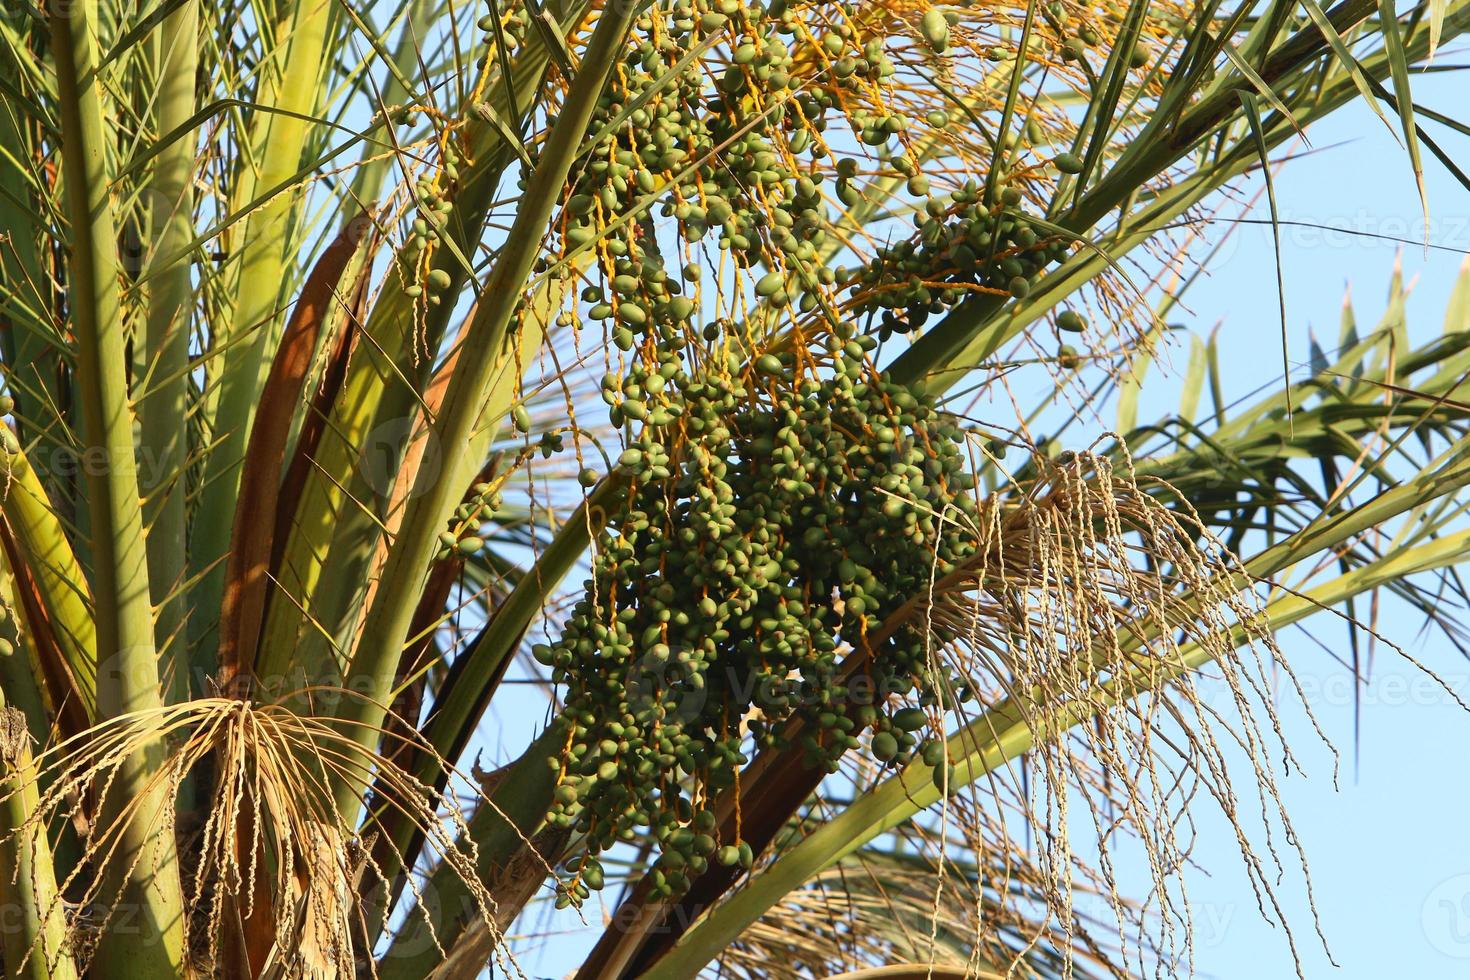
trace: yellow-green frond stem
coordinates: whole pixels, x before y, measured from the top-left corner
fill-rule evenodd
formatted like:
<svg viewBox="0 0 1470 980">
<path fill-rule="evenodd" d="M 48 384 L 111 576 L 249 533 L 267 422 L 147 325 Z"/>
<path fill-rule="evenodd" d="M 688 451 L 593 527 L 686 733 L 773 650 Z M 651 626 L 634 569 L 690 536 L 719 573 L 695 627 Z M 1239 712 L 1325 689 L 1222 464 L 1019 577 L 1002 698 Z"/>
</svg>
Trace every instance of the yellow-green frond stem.
<svg viewBox="0 0 1470 980">
<path fill-rule="evenodd" d="M 86 448 L 99 456 L 104 465 L 89 467 L 87 475 L 98 652 L 97 707 L 101 719 L 159 707 L 161 698 L 127 376 L 127 354 L 119 292 L 118 242 L 105 157 L 109 136 L 98 77 L 92 4 L 79 3 L 51 13 L 62 131 L 62 156 L 71 239 L 72 326 L 77 338 L 77 376 Z M 108 932 L 94 970 L 105 980 L 166 976 L 185 969 L 183 903 L 171 817 L 172 791 L 151 778 L 163 746 L 144 744 L 128 758 L 102 803 L 104 815 L 135 807 L 144 817 L 128 821 L 119 858 L 107 871 L 118 882 L 113 894 L 137 910 L 137 930 Z"/>
<path fill-rule="evenodd" d="M 285 549 L 279 588 L 291 599 L 273 603 L 267 618 L 265 652 L 290 652 L 295 665 L 309 679 L 341 676 L 337 647 L 345 647 L 361 624 L 361 597 L 356 585 L 376 549 L 383 512 L 385 474 L 396 473 L 406 441 L 401 438 L 408 420 L 418 414 L 432 361 L 422 353 L 441 344 L 455 297 L 473 277 L 468 263 L 498 197 L 501 177 L 517 156 L 504 135 L 487 117 L 520 121 L 542 95 L 551 54 L 535 34 L 514 59 L 509 86 L 497 77 L 487 81 L 486 103 L 467 112 L 461 137 L 467 147 L 451 212 L 431 236 L 438 243 L 427 257 L 414 242 L 399 252 L 364 327 L 368 339 L 354 357 L 305 486 Z M 575 29 L 587 11 L 586 3 L 572 3 L 562 22 L 567 31 Z M 262 663 L 262 673 L 275 677 L 284 667 L 277 659 Z M 442 302 L 425 302 L 426 291 Z"/>
<path fill-rule="evenodd" d="M 349 680 L 363 682 L 369 698 L 347 702 L 343 719 L 357 723 L 365 749 L 371 747 L 389 695 L 389 689 L 409 628 L 424 575 L 445 522 L 476 473 L 480 462 L 453 455 L 455 449 L 470 443 L 476 430 L 497 420 L 481 418 L 483 401 L 502 361 L 508 331 L 547 227 L 603 86 L 614 65 L 636 11 L 632 4 L 615 3 L 602 11 L 558 119 L 548 137 L 517 214 L 483 292 L 433 431 L 448 452 L 443 473 L 421 474 L 384 568 L 378 598 L 369 612 L 361 643 L 354 657 Z M 349 824 L 355 823 L 363 787 L 344 784 L 338 789 L 338 802 Z"/>
<path fill-rule="evenodd" d="M 153 255 L 169 265 L 147 270 L 150 281 L 144 343 L 152 377 L 158 380 L 137 403 L 141 452 L 148 465 L 140 490 L 145 495 L 149 578 L 157 611 L 156 636 L 172 701 L 187 700 L 191 686 L 191 663 L 188 656 L 187 597 L 180 587 L 187 573 L 187 535 L 186 482 L 189 453 L 189 350 L 193 331 L 195 300 L 189 246 L 194 237 L 194 176 L 197 140 L 192 132 L 166 148 L 156 159 L 147 201 Z M 162 136 L 186 125 L 195 112 L 195 86 L 198 67 L 199 24 L 197 0 L 184 0 L 165 20 L 159 32 L 160 84 L 157 95 L 156 132 Z"/>
<path fill-rule="evenodd" d="M 38 819 L 39 777 L 31 749 L 32 738 L 22 711 L 7 705 L 4 692 L 0 690 L 0 868 L 0 903 L 7 915 L 0 942 L 6 976 L 15 980 L 74 980 L 79 975 L 67 944 L 66 908 L 57 882 L 45 824 Z"/>
</svg>

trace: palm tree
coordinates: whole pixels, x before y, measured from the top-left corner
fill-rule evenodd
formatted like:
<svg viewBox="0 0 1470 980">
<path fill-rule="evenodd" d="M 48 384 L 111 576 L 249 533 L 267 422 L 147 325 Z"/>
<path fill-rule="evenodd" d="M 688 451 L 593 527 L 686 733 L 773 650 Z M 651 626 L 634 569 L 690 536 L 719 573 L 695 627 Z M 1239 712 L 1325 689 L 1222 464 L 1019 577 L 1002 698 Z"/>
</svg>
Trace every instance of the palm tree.
<svg viewBox="0 0 1470 980">
<path fill-rule="evenodd" d="M 1168 338 L 1163 323 L 1201 268 L 1182 256 L 1223 189 L 1251 171 L 1271 176 L 1281 150 L 1317 119 L 1362 98 L 1399 129 L 1416 179 L 1423 147 L 1460 174 L 1415 118 L 1458 124 L 1413 106 L 1408 73 L 1470 25 L 1470 4 L 1274 3 L 970 3 L 514 2 L 497 5 L 61 1 L 11 5 L 0 23 L 0 348 L 7 392 L 0 432 L 0 896 L 7 977 L 455 977 L 503 968 L 561 918 L 608 913 L 579 977 L 686 977 L 712 965 L 745 976 L 1129 975 L 1189 958 L 1183 823 L 1196 807 L 1261 808 L 1288 827 L 1286 840 L 1240 841 L 1264 908 L 1299 846 L 1275 795 L 1278 687 L 1292 688 L 1274 630 L 1387 589 L 1435 618 L 1466 543 L 1456 498 L 1470 476 L 1462 381 L 1470 361 L 1470 281 L 1460 287 L 1443 336 L 1411 347 L 1400 303 L 1371 331 L 1346 322 L 1340 346 L 1250 405 L 1225 404 L 1211 345 L 1195 344 L 1178 413 L 1139 425 L 1141 367 Z M 1073 422 L 1116 389 L 1120 432 L 1073 445 Z M 1123 840 L 1144 866 L 1149 895 L 1127 895 L 1112 858 Z"/>
</svg>

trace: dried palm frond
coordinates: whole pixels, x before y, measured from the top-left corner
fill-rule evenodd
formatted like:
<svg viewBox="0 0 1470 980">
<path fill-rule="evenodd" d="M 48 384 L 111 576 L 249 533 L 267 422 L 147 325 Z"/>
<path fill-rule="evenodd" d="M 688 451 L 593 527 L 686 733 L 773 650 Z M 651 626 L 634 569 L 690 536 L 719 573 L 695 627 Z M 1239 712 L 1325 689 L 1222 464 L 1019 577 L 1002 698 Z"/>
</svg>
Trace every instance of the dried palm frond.
<svg viewBox="0 0 1470 980">
<path fill-rule="evenodd" d="M 1095 938 L 1113 929 L 1112 923 L 1074 912 L 1074 920 L 1063 931 L 1050 922 L 1045 884 L 1026 851 L 990 818 L 989 810 L 955 799 L 946 833 L 954 855 L 940 860 L 918 833 L 900 830 L 892 840 L 855 852 L 814 876 L 745 930 L 717 961 L 728 975 L 781 980 L 833 975 L 879 963 L 935 964 L 969 971 L 971 976 L 1004 975 L 1041 980 L 1071 974 L 1079 978 L 1126 976 L 1105 942 Z M 1052 945 L 1055 936 L 1071 936 L 1074 946 L 1064 951 Z M 1081 865 L 1074 870 L 1079 883 L 1094 879 L 1095 873 Z M 1105 901 L 1099 890 L 1088 895 Z"/>
<path fill-rule="evenodd" d="M 352 741 L 335 725 L 297 712 L 285 704 L 260 704 L 233 698 L 205 698 L 174 706 L 122 716 L 57 745 L 37 757 L 41 775 L 49 784 L 8 846 L 35 846 L 39 830 L 76 814 L 85 800 L 108 797 L 122 768 L 149 745 L 166 745 L 165 760 L 150 776 L 173 796 L 186 777 L 211 763 L 219 805 L 209 807 L 199 834 L 186 897 L 191 949 L 203 966 L 246 959 L 251 976 L 325 979 L 353 975 L 362 965 L 356 937 L 374 916 L 383 919 L 393 911 L 369 900 L 382 873 L 361 840 L 345 834 L 325 778 L 358 764 Z M 462 881 L 473 904 L 465 912 L 486 922 L 494 955 L 503 955 L 492 897 L 477 868 L 477 850 L 457 809 L 442 810 L 437 793 L 385 759 L 376 761 L 377 808 L 411 824 L 443 866 Z M 78 897 L 72 905 L 95 912 L 72 918 L 67 937 L 84 969 L 95 949 L 92 938 L 105 932 L 118 910 L 102 870 L 117 862 L 128 822 L 139 819 L 136 807 L 122 806 L 118 822 L 94 825 L 80 864 L 60 888 Z M 411 876 L 405 885 L 416 898 L 423 897 Z M 422 752 L 423 741 L 404 737 Z M 551 871 L 542 860 L 538 877 Z M 337 692 L 315 691 L 317 698 Z"/>
</svg>

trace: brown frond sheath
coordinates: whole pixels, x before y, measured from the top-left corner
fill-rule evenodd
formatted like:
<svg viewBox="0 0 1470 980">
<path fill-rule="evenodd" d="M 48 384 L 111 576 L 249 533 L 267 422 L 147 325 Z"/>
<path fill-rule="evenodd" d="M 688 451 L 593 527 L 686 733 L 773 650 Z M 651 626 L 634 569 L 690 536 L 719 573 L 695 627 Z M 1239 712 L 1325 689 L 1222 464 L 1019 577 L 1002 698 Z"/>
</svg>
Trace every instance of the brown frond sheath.
<svg viewBox="0 0 1470 980">
<path fill-rule="evenodd" d="M 406 646 L 400 664 L 395 686 L 401 689 L 385 722 L 385 729 L 393 736 L 385 740 L 385 753 L 395 769 L 411 773 L 437 773 L 432 786 L 436 793 L 443 792 L 444 785 L 430 756 L 408 728 L 418 721 L 428 684 L 428 663 L 434 654 L 433 639 L 436 624 L 442 621 L 451 589 L 462 573 L 465 560 L 456 553 L 452 552 L 432 567 L 409 634 L 415 640 Z M 396 867 L 397 857 L 392 852 L 403 828 L 402 814 L 384 811 L 376 823 L 381 832 L 373 852 L 374 860 L 384 867 Z M 483 635 L 483 629 L 456 658 L 444 683 L 447 688 L 462 674 L 470 653 Z M 498 453 L 481 472 L 475 482 L 490 482 L 503 461 Z M 494 691 L 509 661 L 501 663 L 497 676 L 488 680 L 487 690 Z M 422 833 L 411 834 L 410 853 L 422 845 Z M 375 803 L 381 795 L 381 788 L 375 785 L 370 800 Z M 496 607 L 503 599 L 503 594 L 496 594 L 491 601 Z M 450 751 L 456 758 L 464 746 L 456 745 Z M 396 882 L 391 899 L 397 901 L 399 888 Z"/>
<path fill-rule="evenodd" d="M 416 724 L 423 703 L 428 679 L 427 667 L 434 652 L 433 639 L 437 626 L 445 621 L 445 612 L 451 591 L 463 571 L 465 559 L 454 550 L 431 567 L 410 631 L 411 642 L 405 646 L 394 687 L 402 689 L 391 706 L 391 714 L 385 726 L 390 732 L 397 731 L 400 736 L 411 736 L 411 732 L 403 731 L 403 726 Z M 407 737 L 404 743 L 392 749 L 390 756 L 404 771 L 417 772 L 424 754 Z M 492 481 L 503 460 L 498 454 L 480 471 L 476 483 Z"/>
<path fill-rule="evenodd" d="M 361 240 L 356 231 L 367 219 L 361 216 L 347 224 L 343 231 L 323 252 L 305 283 L 262 392 L 261 406 L 246 453 L 222 601 L 219 684 L 224 693 L 244 698 L 268 595 L 270 561 L 276 548 L 273 516 L 277 514 L 287 441 L 322 326 L 327 321 L 344 273 Z M 273 945 L 273 900 L 262 877 L 257 879 L 251 899 L 235 917 L 239 929 L 226 931 L 232 955 L 226 956 L 225 968 L 249 971 L 242 975 L 259 976 Z M 253 814 L 247 812 L 242 819 L 238 847 L 247 851 L 256 833 Z"/>
<path fill-rule="evenodd" d="M 252 430 L 246 454 L 227 564 L 221 614 L 218 679 L 221 691 L 234 694 L 237 682 L 253 666 L 268 590 L 268 567 L 274 548 L 273 530 L 291 425 L 297 410 L 320 330 L 337 298 L 342 275 L 361 242 L 357 230 L 368 220 L 361 216 L 346 224 L 341 234 L 323 251 L 305 284 L 282 339 L 261 395 L 259 413 Z"/>
<path fill-rule="evenodd" d="M 415 420 L 384 511 L 383 524 L 387 531 L 376 542 L 363 600 L 364 608 L 371 607 L 381 582 L 381 570 L 387 559 L 390 543 L 399 531 L 418 471 L 431 440 L 430 420 L 438 415 L 442 405 L 445 392 L 459 359 L 463 335 L 462 329 L 454 340 L 455 348 L 446 358 L 444 363 L 434 375 L 422 398 L 423 412 Z M 437 585 L 436 577 L 443 563 L 430 573 L 430 578 L 409 636 L 416 637 L 421 635 L 418 618 L 425 600 Z M 498 465 L 498 460 L 492 460 L 477 479 L 488 480 Z"/>
<path fill-rule="evenodd" d="M 334 403 L 344 384 L 355 339 L 361 327 L 371 280 L 365 269 L 358 283 L 346 327 L 330 340 L 331 349 L 327 355 L 321 380 L 304 412 L 291 460 L 282 483 L 277 509 L 270 568 L 280 569 L 287 540 L 299 507 L 302 490 L 306 484 Z"/>
<path fill-rule="evenodd" d="M 9 527 L 0 520 L 0 547 L 4 548 L 5 558 L 15 576 L 15 589 L 21 613 L 38 658 L 44 689 L 53 703 L 49 706 L 58 724 L 61 737 L 68 738 L 85 730 L 91 723 L 84 701 L 77 688 L 76 679 L 62 652 L 55 635 L 55 628 L 42 599 L 30 565 L 22 560 L 17 544 Z"/>
<path fill-rule="evenodd" d="M 425 582 L 409 633 L 410 640 L 401 656 L 394 684 L 397 693 L 384 727 L 398 738 L 413 735 L 404 729 L 417 721 L 428 683 L 427 667 L 436 625 L 443 621 L 447 600 L 464 567 L 464 559 L 454 550 L 433 564 Z M 406 452 L 388 504 L 386 525 L 390 533 L 377 543 L 373 572 L 365 593 L 365 605 L 373 601 L 379 579 L 377 573 L 387 555 L 388 537 L 396 533 L 403 515 L 403 509 L 428 442 L 419 436 L 427 431 L 427 421 L 421 417 Z M 423 397 L 427 415 L 438 413 L 447 385 L 459 355 L 458 349 L 450 354 Z M 392 763 L 409 772 L 417 772 L 421 754 L 411 738 L 393 746 L 393 738 L 384 743 Z M 396 839 L 393 815 L 388 814 L 374 853 L 376 859 L 391 862 L 391 841 Z M 479 472 L 476 483 L 492 480 L 502 461 L 499 453 Z M 375 800 L 379 794 L 375 786 L 370 799 Z"/>
</svg>

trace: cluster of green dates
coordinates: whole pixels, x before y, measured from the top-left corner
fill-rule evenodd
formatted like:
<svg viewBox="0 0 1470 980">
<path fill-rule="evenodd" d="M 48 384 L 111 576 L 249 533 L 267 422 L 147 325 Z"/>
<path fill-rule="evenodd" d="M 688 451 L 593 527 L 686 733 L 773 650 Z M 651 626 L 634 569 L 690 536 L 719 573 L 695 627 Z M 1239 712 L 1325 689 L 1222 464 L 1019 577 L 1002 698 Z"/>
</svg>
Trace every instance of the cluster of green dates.
<svg viewBox="0 0 1470 980">
<path fill-rule="evenodd" d="M 514 52 L 524 45 L 531 28 L 531 12 L 522 6 L 517 6 L 502 16 L 498 15 L 496 8 L 492 5 L 491 12 L 482 15 L 477 22 L 477 27 L 482 33 L 482 45 L 487 54 L 479 67 L 483 69 L 494 55 L 495 45 L 502 42 L 507 52 Z"/>
<path fill-rule="evenodd" d="M 696 308 L 701 264 L 664 262 L 653 219 L 662 216 L 658 233 L 690 249 L 712 245 L 734 258 L 739 269 L 767 268 L 757 297 L 773 308 L 792 306 L 804 313 L 817 309 L 840 275 L 823 260 L 832 220 L 825 203 L 830 197 L 850 206 L 860 199 L 857 158 L 834 159 L 824 134 L 834 122 L 852 132 L 832 137 L 835 145 L 850 147 L 853 139 L 877 150 L 880 172 L 890 169 L 910 177 L 911 190 L 924 182 L 898 138 L 905 130 L 903 119 L 874 110 L 854 96 L 896 73 L 882 39 L 861 40 L 847 24 L 858 17 L 851 6 L 814 45 L 797 17 L 781 0 L 766 7 L 729 0 L 678 0 L 668 8 L 649 12 L 637 18 L 629 54 L 601 96 L 589 128 L 602 136 L 573 180 L 559 228 L 565 252 L 596 248 L 601 275 L 583 293 L 588 319 L 603 322 L 624 350 L 658 318 L 684 324 Z M 948 21 L 925 17 L 923 32 L 937 48 L 947 43 Z M 930 125 L 947 123 L 947 115 L 936 110 Z M 687 56 L 708 44 L 709 58 Z"/>
<path fill-rule="evenodd" d="M 723 840 L 710 801 L 734 783 L 751 750 L 790 748 L 814 768 L 835 772 L 847 753 L 863 745 L 879 764 L 902 765 L 917 755 L 945 772 L 938 711 L 970 693 L 943 667 L 921 617 L 904 620 L 908 601 L 972 556 L 974 498 L 964 431 L 923 393 L 877 375 L 868 359 L 878 339 L 858 333 L 834 295 L 849 274 L 829 266 L 830 200 L 851 208 L 863 199 L 863 180 L 898 174 L 925 204 L 915 244 L 886 250 L 861 276 L 868 286 L 907 286 L 917 270 L 928 276 L 968 235 L 973 256 L 957 282 L 1032 279 L 1065 249 L 1028 228 L 1009 189 L 998 208 L 983 208 L 975 185 L 934 197 L 904 140 L 909 123 L 880 109 L 871 94 L 898 72 L 884 40 L 860 35 L 855 5 L 834 5 L 815 36 L 785 1 L 675 0 L 638 16 L 627 52 L 599 99 L 588 131 L 600 135 L 573 176 L 556 229 L 564 255 L 586 255 L 577 298 L 584 320 L 603 324 L 616 364 L 601 385 L 612 423 L 627 430 L 618 466 L 631 488 L 596 545 L 590 577 L 556 641 L 533 649 L 566 695 L 551 821 L 588 841 L 558 901 L 573 904 L 604 883 L 600 854 L 622 841 L 656 839 L 659 852 L 648 879 L 656 895 L 676 895 L 711 864 L 749 867 L 755 856 L 738 834 Z M 712 316 L 707 292 L 729 297 L 728 279 L 708 283 L 712 270 L 734 265 L 762 310 L 827 314 L 811 335 L 746 362 L 736 315 Z M 916 23 L 918 39 L 935 53 L 949 48 L 952 19 L 932 11 Z M 918 294 L 895 306 L 916 326 Z M 949 124 L 938 108 L 924 119 L 931 128 Z M 577 477 L 585 488 L 600 480 L 590 467 Z"/>
<path fill-rule="evenodd" d="M 443 171 L 441 175 L 420 177 L 414 184 L 414 195 L 418 210 L 410 226 L 410 234 L 401 255 L 406 283 L 403 290 L 405 296 L 416 301 L 422 296 L 430 305 L 439 305 L 445 295 L 453 295 L 454 280 L 449 271 L 434 267 L 425 254 L 433 244 L 442 238 L 453 211 L 453 195 L 446 190 L 460 179 L 460 166 L 464 161 L 452 145 L 446 145 L 442 151 Z"/>
<path fill-rule="evenodd" d="M 881 329 L 888 333 L 909 333 L 922 327 L 931 315 L 949 309 L 980 293 L 1027 297 L 1047 266 L 1065 258 L 1069 251 L 1067 239 L 1037 225 L 1021 208 L 1021 194 L 1013 188 L 1002 189 L 997 206 L 985 206 L 981 189 L 972 180 L 949 195 L 930 197 L 914 216 L 917 236 L 888 245 L 852 277 L 853 314 L 861 316 L 881 312 Z"/>
<path fill-rule="evenodd" d="M 615 411 L 645 419 L 619 460 L 632 489 L 597 544 L 591 575 L 555 643 L 536 645 L 533 653 L 565 690 L 567 751 L 560 760 L 551 823 L 587 836 L 589 855 L 578 870 L 581 885 L 602 878 L 595 855 L 650 828 L 662 847 L 650 881 L 660 894 L 678 894 L 710 861 L 748 865 L 753 856 L 740 840 L 718 840 L 708 800 L 734 782 L 751 749 L 796 747 L 808 765 L 830 770 L 869 733 L 872 756 L 895 766 L 914 756 L 933 707 L 961 684 L 940 668 L 923 624 L 887 622 L 911 598 L 973 556 L 974 534 L 965 529 L 976 507 L 962 428 L 921 392 L 890 382 L 864 363 L 871 341 L 843 327 L 831 336 L 821 377 L 800 370 L 795 353 L 763 354 L 748 370 L 689 377 L 672 356 L 604 382 Z M 921 748 L 927 760 L 941 742 Z"/>
<path fill-rule="evenodd" d="M 1043 16 L 1061 41 L 1060 54 L 1064 60 L 1081 62 L 1087 58 L 1089 50 L 1102 44 L 1106 40 L 1093 24 L 1088 22 L 1072 23 L 1070 13 L 1064 3 L 1054 1 L 1038 8 Z M 1129 53 L 1129 65 L 1135 69 L 1143 69 L 1150 65 L 1155 53 L 1146 41 L 1140 39 Z"/>
<path fill-rule="evenodd" d="M 795 113 L 782 106 L 771 109 L 748 97 L 753 87 L 774 101 L 790 81 L 791 52 L 771 30 L 760 8 L 748 9 L 734 0 L 680 0 L 669 9 L 645 14 L 636 21 L 632 50 L 600 98 L 590 128 L 598 133 L 616 124 L 593 151 L 570 196 L 563 238 L 570 248 L 583 246 L 600 236 L 611 220 L 660 198 L 660 214 L 676 218 L 682 239 L 691 244 L 713 235 L 721 249 L 764 257 L 764 247 L 759 232 L 773 203 L 787 199 L 795 174 L 770 138 L 770 129 L 800 125 Z M 707 66 L 696 57 L 677 70 L 685 54 L 716 32 L 728 48 L 728 65 L 712 86 L 708 81 Z M 642 230 L 634 226 L 621 238 L 638 238 Z"/>
<path fill-rule="evenodd" d="M 457 508 L 446 530 L 440 533 L 436 558 L 442 559 L 457 555 L 462 558 L 472 557 L 483 549 L 484 542 L 479 529 L 493 518 L 503 505 L 503 497 L 499 490 L 490 483 L 480 482 L 473 485 L 469 493 Z"/>
</svg>

